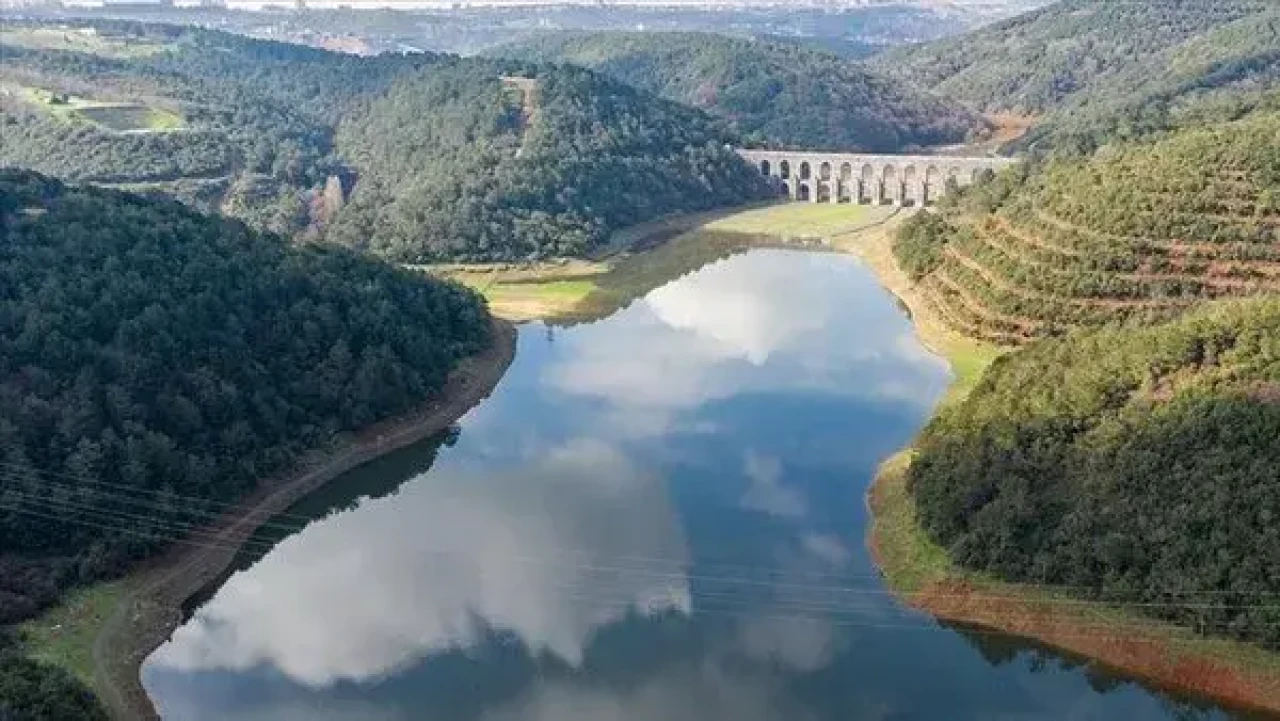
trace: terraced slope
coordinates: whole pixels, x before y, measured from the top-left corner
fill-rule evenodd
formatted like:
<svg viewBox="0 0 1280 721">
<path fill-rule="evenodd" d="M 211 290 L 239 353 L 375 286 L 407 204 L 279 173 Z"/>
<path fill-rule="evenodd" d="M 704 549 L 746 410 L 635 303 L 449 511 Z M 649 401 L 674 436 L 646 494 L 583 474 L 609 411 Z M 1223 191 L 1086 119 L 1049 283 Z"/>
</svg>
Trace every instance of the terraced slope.
<svg viewBox="0 0 1280 721">
<path fill-rule="evenodd" d="M 940 217 L 919 217 L 907 224 L 894 246 L 901 262 L 914 274 L 937 309 L 956 329 L 1009 345 L 1079 327 L 1126 320 L 1149 322 L 1170 317 L 1202 300 L 1280 291 L 1280 112 L 1268 112 L 1198 130 L 1183 131 L 1158 142 L 1123 146 L 1085 160 L 1058 160 L 1030 174 L 1021 187 L 999 181 L 942 210 Z"/>
</svg>

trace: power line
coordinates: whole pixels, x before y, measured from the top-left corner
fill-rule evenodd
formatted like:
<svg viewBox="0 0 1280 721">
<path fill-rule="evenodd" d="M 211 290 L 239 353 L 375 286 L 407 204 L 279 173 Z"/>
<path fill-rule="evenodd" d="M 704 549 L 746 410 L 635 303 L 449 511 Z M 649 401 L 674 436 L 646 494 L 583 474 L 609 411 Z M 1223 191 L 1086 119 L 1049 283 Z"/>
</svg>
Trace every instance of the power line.
<svg viewBox="0 0 1280 721">
<path fill-rule="evenodd" d="M 757 573 L 764 571 L 771 574 L 788 573 L 851 580 L 868 580 L 881 578 L 879 574 L 843 574 L 811 573 L 775 570 L 754 566 L 719 566 L 724 569 L 746 571 Z M 1157 592 L 1161 593 L 1183 595 L 1245 595 L 1258 597 L 1278 595 L 1264 592 L 1194 591 L 1165 589 Z M 641 562 L 667 564 L 682 568 L 692 565 L 692 561 L 636 556 L 616 556 L 609 560 L 636 560 Z M 247 547 L 259 546 L 258 550 L 269 551 L 279 539 L 264 539 L 256 537 L 255 529 L 249 532 L 243 543 Z M 172 521 L 163 530 L 209 534 L 217 532 L 206 530 L 197 524 Z M 1200 604 L 1163 602 L 1146 602 L 1150 607 L 1171 606 L 1211 608 L 1216 607 L 1240 607 L 1232 604 Z M 1038 588 L 1058 592 L 1082 587 L 1047 584 L 1022 584 L 1010 583 L 1012 587 Z M 1142 602 L 1098 601 L 1079 599 L 1053 599 L 1057 602 L 1082 604 L 1093 603 L 1105 605 L 1138 604 Z M 867 589 L 851 589 L 835 586 L 799 586 L 795 584 L 779 584 L 790 587 L 823 590 L 842 590 L 846 592 L 867 592 Z M 274 528 L 291 534 L 302 530 L 306 524 L 297 526 L 266 522 L 257 526 Z M 150 522 L 158 519 L 119 511 L 108 511 L 129 520 Z M 734 578 L 718 578 L 722 582 L 740 582 L 750 584 L 767 584 L 776 582 Z M 592 552 L 572 549 L 562 549 L 561 554 L 593 557 L 599 555 Z M 626 571 L 644 573 L 648 569 L 614 568 L 604 567 L 609 571 Z M 103 510 L 81 504 L 69 507 L 84 511 Z M 28 501 L 41 502 L 47 499 L 27 497 Z M 300 516 L 293 517 L 306 519 L 307 524 L 317 520 Z M 56 501 L 63 506 L 68 504 L 64 501 Z M 705 567 L 715 564 L 698 564 Z M 125 502 L 135 502 L 132 498 Z"/>
<path fill-rule="evenodd" d="M 292 534 L 321 519 L 295 514 L 262 512 L 255 516 L 244 515 L 236 521 L 255 524 L 244 536 L 243 546 L 266 553 L 282 538 L 263 538 L 259 531 L 265 528 Z M 795 576 L 859 582 L 882 579 L 879 573 L 860 574 L 772 569 L 767 567 L 699 562 L 698 567 L 729 573 L 737 572 L 778 577 Z M 28 473 L 82 481 L 92 486 L 117 489 L 130 492 L 137 490 L 169 500 L 202 502 L 206 499 L 92 480 L 80 475 L 23 467 L 23 473 L 2 470 L 15 464 L 0 462 L 0 479 L 29 480 Z M 1095 604 L 1107 606 L 1144 604 L 1148 607 L 1186 607 L 1213 608 L 1242 607 L 1238 604 L 1193 604 L 1189 602 L 1134 602 L 1081 599 L 1045 599 L 1064 604 Z M 77 492 L 90 490 L 97 496 L 166 511 L 172 510 L 159 499 L 135 498 L 116 492 L 94 490 L 43 480 L 40 484 Z M 1280 593 L 1212 590 L 1154 589 L 1157 594 L 1187 596 L 1213 596 L 1280 597 Z M 670 566 L 674 569 L 687 568 L 695 564 L 692 560 L 629 555 L 614 555 L 605 560 Z M 1075 590 L 1096 591 L 1096 587 L 1018 582 L 1002 582 L 1010 588 L 1024 588 L 1059 593 Z M 170 519 L 167 531 L 208 535 L 218 533 L 217 529 L 208 529 L 197 523 Z M 226 514 L 208 510 L 187 507 L 182 513 L 218 520 Z M 142 522 L 160 521 L 152 517 L 101 508 L 126 520 Z M 600 553 L 579 549 L 563 548 L 558 551 L 559 555 L 598 558 Z M 803 586 L 788 583 L 779 585 L 794 588 L 813 588 L 867 593 L 870 589 L 850 589 L 838 586 Z M 774 581 L 720 578 L 722 582 L 743 582 L 749 585 L 766 585 Z M 71 508 L 83 511 L 97 511 L 96 507 L 80 504 Z M 297 526 L 272 520 L 282 518 L 299 519 Z M 236 508 L 235 504 L 213 500 L 215 504 Z M 46 501 L 43 497 L 33 498 L 28 495 L 27 500 L 34 502 Z M 647 569 L 613 569 L 608 570 L 631 570 L 644 573 Z M 903 596 L 889 591 L 881 591 L 887 595 Z M 10 489 L 9 494 L 21 493 Z M 6 491 L 0 490 L 0 499 Z M 64 506 L 68 502 L 56 501 Z M 117 530 L 110 526 L 104 530 Z"/>
<path fill-rule="evenodd" d="M 1009 601 L 1039 606 L 1061 606 L 1065 607 L 1199 610 L 1259 610 L 1280 611 L 1280 604 L 1235 604 L 1192 602 L 1150 602 L 1106 601 L 1066 598 L 1033 599 L 997 594 L 897 593 L 884 588 L 854 587 L 826 584 L 803 584 L 760 579 L 690 573 L 676 573 L 626 566 L 558 562 L 535 556 L 509 555 L 511 559 L 530 565 L 569 569 L 582 572 L 671 581 L 683 583 L 805 592 L 842 598 L 891 598 L 964 599 L 988 601 Z M 266 552 L 275 547 L 273 542 L 251 537 L 238 541 L 226 539 L 226 534 L 204 532 L 205 538 L 191 538 L 181 534 L 191 530 L 193 526 L 156 522 L 149 517 L 114 511 L 103 511 L 86 506 L 27 496 L 25 505 L 0 504 L 0 508 L 75 525 L 83 525 L 156 540 L 180 541 L 192 546 L 237 551 L 245 548 Z M 453 555 L 459 552 L 457 548 L 419 547 L 413 550 L 438 555 Z M 81 513 L 79 518 L 68 519 L 48 512 L 68 509 Z M 126 528 L 111 524 L 121 522 L 132 522 L 142 525 Z"/>
</svg>

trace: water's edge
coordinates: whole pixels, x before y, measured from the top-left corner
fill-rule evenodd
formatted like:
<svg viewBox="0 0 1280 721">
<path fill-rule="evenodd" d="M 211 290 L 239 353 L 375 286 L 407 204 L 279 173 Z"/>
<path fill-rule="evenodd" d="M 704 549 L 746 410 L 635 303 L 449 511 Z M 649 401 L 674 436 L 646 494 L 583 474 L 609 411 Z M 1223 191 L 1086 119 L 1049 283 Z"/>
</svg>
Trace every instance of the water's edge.
<svg viewBox="0 0 1280 721">
<path fill-rule="evenodd" d="M 326 454 L 297 474 L 267 482 L 230 512 L 202 531 L 221 543 L 175 547 L 130 575 L 129 589 L 99 632 L 93 647 L 95 685 L 110 717 L 119 721 L 160 720 L 156 710 L 141 681 L 141 666 L 183 621 L 183 604 L 230 568 L 243 541 L 268 520 L 337 477 L 365 463 L 418 442 L 444 430 L 492 394 L 516 355 L 516 326 L 494 318 L 490 348 L 461 362 L 451 373 L 441 395 L 415 411 L 374 425 L 340 448 Z"/>
<path fill-rule="evenodd" d="M 885 587 L 905 603 L 941 620 L 1022 638 L 1069 655 L 1083 656 L 1109 669 L 1176 696 L 1197 695 L 1249 715 L 1261 713 L 1269 717 L 1280 712 L 1280 676 L 1261 673 L 1251 661 L 1267 655 L 1276 663 L 1274 655 L 1254 646 L 1228 640 L 1204 639 L 1200 643 L 1218 645 L 1216 653 L 1187 641 L 1184 629 L 1169 626 L 1169 639 L 1156 640 L 1113 638 L 1096 641 L 1088 634 L 1073 631 L 1073 619 L 1048 625 L 1036 621 L 1044 616 L 1043 599 L 1015 588 L 1001 586 L 998 593 L 1007 602 L 993 606 L 985 596 L 991 595 L 958 574 L 930 580 L 926 589 L 906 589 L 889 580 L 904 569 L 895 567 L 885 554 L 884 516 L 893 511 L 911 514 L 912 532 L 920 532 L 911 509 L 888 509 L 886 498 L 899 496 L 915 445 L 914 440 L 884 461 L 865 492 L 864 501 L 870 520 L 865 541 L 872 560 L 885 578 Z M 929 420 L 947 403 L 962 400 L 975 380 L 958 377 L 954 333 L 948 333 L 889 252 L 889 227 L 883 236 L 865 245 L 849 246 L 847 251 L 861 258 L 876 276 L 883 288 L 905 306 L 915 334 L 925 347 L 952 366 L 954 379 L 945 399 L 935 409 Z M 945 589 L 937 600 L 930 600 L 927 590 Z M 978 377 L 987 369 L 984 363 Z"/>
</svg>

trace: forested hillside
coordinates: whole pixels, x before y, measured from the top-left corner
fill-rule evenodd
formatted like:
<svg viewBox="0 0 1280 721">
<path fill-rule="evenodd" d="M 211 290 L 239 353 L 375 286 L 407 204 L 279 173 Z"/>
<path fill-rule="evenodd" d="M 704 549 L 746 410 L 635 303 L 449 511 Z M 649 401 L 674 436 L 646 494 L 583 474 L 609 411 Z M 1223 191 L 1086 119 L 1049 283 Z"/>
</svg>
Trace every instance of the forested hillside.
<svg viewBox="0 0 1280 721">
<path fill-rule="evenodd" d="M 323 189 L 350 177 L 333 152 L 333 130 L 338 118 L 369 96 L 383 92 L 397 77 L 416 72 L 435 61 L 435 56 L 361 58 L 194 28 L 110 21 L 62 25 L 11 23 L 0 34 L 0 128 L 6 141 L 0 145 L 0 165 L 26 167 L 65 178 L 175 196 L 202 209 L 234 215 L 262 228 L 291 233 L 328 220 L 341 201 Z"/>
<path fill-rule="evenodd" d="M 239 217 L 259 229 L 331 239 L 402 260 L 519 258 L 583 253 L 623 226 L 675 211 L 696 210 L 763 198 L 769 191 L 726 146 L 739 140 L 731 130 L 699 112 L 581 71 L 512 61 L 465 60 L 432 55 L 357 57 L 198 29 L 97 20 L 65 25 L 19 23 L 0 31 L 0 131 L 0 166 L 28 167 L 67 179 L 180 198 L 200 209 Z M 528 76 L 527 84 L 503 76 Z"/>
<path fill-rule="evenodd" d="M 673 212 L 700 210 L 769 197 L 772 190 L 729 148 L 733 136 L 703 112 L 660 99 L 581 69 L 551 66 L 524 69 L 507 61 L 457 60 L 404 81 L 340 126 L 338 151 L 360 174 L 360 183 L 328 235 L 331 240 L 403 261 L 514 259 L 581 254 L 600 244 L 613 230 Z"/>
<path fill-rule="evenodd" d="M 0 429 L 0 625 L 27 617 L 54 600 L 63 588 L 110 576 L 210 518 L 219 501 L 237 499 L 270 474 L 286 469 L 306 450 L 324 447 L 340 434 L 411 408 L 436 392 L 455 363 L 489 343 L 489 320 L 482 303 L 473 292 L 337 249 L 291 246 L 278 237 L 256 234 L 237 221 L 203 216 L 171 200 L 149 200 L 109 190 L 72 188 L 30 172 L 0 171 Z M 0 651 L 0 669 L 33 672 Z"/>
<path fill-rule="evenodd" d="M 1171 317 L 1206 299 L 1280 291 L 1280 97 L 1266 102 L 1275 109 L 1258 110 L 1242 119 L 1183 130 L 1156 141 L 1127 143 L 1087 158 L 1059 158 L 1029 170 L 1015 171 L 958 195 L 937 213 L 921 214 L 906 224 L 895 242 L 895 254 L 939 312 L 957 329 L 981 338 L 1013 344 L 1083 326 L 1128 320 L 1148 322 Z"/>
<path fill-rule="evenodd" d="M 1024 147 L 1049 146 L 1087 152 L 1115 138 L 1129 138 L 1179 125 L 1180 117 L 1223 102 L 1245 103 L 1267 89 L 1280 85 L 1280 5 L 1264 0 L 1105 2 L 1097 0 L 1063 0 L 1047 7 L 956 38 L 890 52 L 872 59 L 871 66 L 889 76 L 912 82 L 986 111 L 1011 111 L 1045 117 L 1022 143 Z"/>
<path fill-rule="evenodd" d="M 1086 331 L 1039 343 L 998 361 L 965 402 L 945 408 L 924 432 L 907 478 L 924 528 L 959 563 L 1012 581 L 1058 584 L 1085 598 L 1128 604 L 1132 610 L 1165 618 L 1204 632 L 1280 648 L 1280 609 L 1269 601 L 1280 593 L 1280 430 L 1280 299 L 1219 301 L 1166 324 Z"/>
<path fill-rule="evenodd" d="M 737 131 L 754 144 L 817 149 L 893 152 L 909 147 L 959 142 L 986 129 L 980 117 L 956 104 L 870 72 L 865 67 L 832 54 L 786 44 L 700 33 L 608 33 L 554 35 L 496 49 L 497 54 L 525 60 L 569 63 L 597 70 L 621 81 L 675 101 L 702 108 L 729 121 Z"/>
</svg>

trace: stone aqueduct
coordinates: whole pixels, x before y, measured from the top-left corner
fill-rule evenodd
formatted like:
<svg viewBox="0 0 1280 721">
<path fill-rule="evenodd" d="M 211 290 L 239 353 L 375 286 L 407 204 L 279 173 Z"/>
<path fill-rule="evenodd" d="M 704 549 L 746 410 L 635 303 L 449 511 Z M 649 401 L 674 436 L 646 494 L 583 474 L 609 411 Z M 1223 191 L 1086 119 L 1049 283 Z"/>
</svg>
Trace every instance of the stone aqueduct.
<svg viewBox="0 0 1280 721">
<path fill-rule="evenodd" d="M 819 203 L 842 203 L 912 205 L 920 206 L 930 204 L 943 195 L 950 185 L 963 186 L 971 183 L 986 171 L 997 171 L 1015 162 L 1010 158 L 855 154 L 796 151 L 775 151 L 738 149 L 738 153 L 771 181 L 780 194 L 795 200 Z"/>
</svg>

